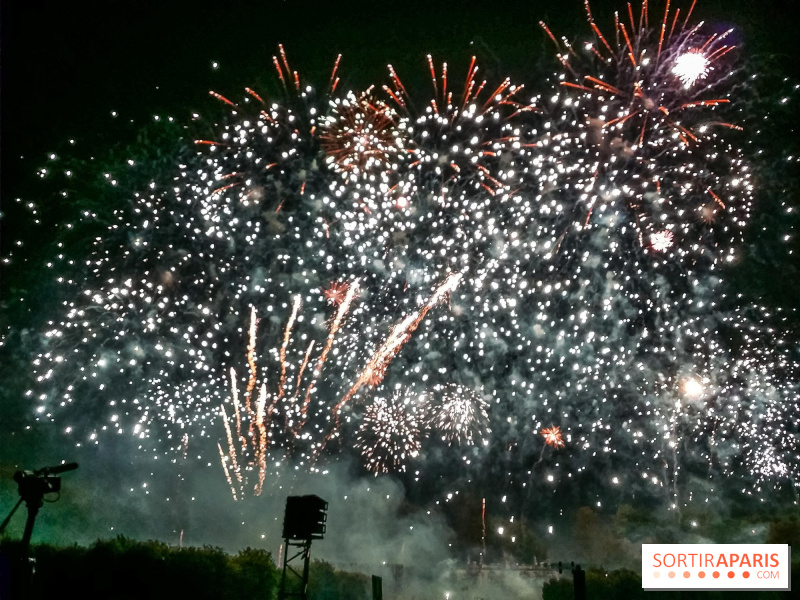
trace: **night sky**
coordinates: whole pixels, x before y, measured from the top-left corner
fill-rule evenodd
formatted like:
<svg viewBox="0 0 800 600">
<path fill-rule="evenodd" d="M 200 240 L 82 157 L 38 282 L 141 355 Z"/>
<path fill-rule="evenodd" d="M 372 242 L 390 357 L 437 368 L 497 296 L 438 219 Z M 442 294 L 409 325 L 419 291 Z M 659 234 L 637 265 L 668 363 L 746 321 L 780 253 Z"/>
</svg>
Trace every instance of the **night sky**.
<svg viewBox="0 0 800 600">
<path fill-rule="evenodd" d="M 326 83 L 336 54 L 342 53 L 342 87 L 355 89 L 386 80 L 386 63 L 391 63 L 404 79 L 424 89 L 428 82 L 426 54 L 462 70 L 474 53 L 488 74 L 525 81 L 531 65 L 552 64 L 552 48 L 537 23 L 544 19 L 553 30 L 573 37 L 586 35 L 582 1 L 414 2 L 172 2 L 3 0 L 0 21 L 2 28 L 0 119 L 1 191 L 0 245 L 4 256 L 17 238 L 36 248 L 36 232 L 22 223 L 28 216 L 13 199 L 29 197 L 35 173 L 51 151 L 63 151 L 67 139 L 75 138 L 82 153 L 102 155 L 119 142 L 131 143 L 138 125 L 159 115 L 188 120 L 190 113 L 214 110 L 208 89 L 237 96 L 246 85 L 260 90 L 275 85 L 271 57 L 282 42 L 293 66 L 311 81 Z M 745 55 L 774 55 L 787 76 L 798 76 L 800 68 L 795 51 L 798 20 L 795 3 L 788 0 L 700 0 L 694 14 L 735 26 Z M 0 478 L 0 514 L 14 494 L 6 479 L 23 462 L 43 463 L 69 459 L 60 441 L 24 432 L 26 408 L 23 400 L 0 388 Z M 9 324 L 12 328 L 34 330 L 41 326 L 36 297 L 26 296 L 28 310 L 20 310 L 14 295 L 26 286 L 27 262 L 43 258 L 34 250 L 22 250 L 11 268 L 3 270 L 0 282 L 0 308 L 19 321 Z M 73 479 L 92 491 L 81 499 L 86 509 L 103 492 L 87 472 L 80 472 Z M 591 5 L 601 25 L 622 3 L 597 0 Z M 111 472 L 118 457 L 112 451 L 96 456 L 98 469 Z M 797 284 L 775 292 L 782 299 L 797 298 Z M 79 528 L 81 514 L 70 523 Z M 14 416 L 3 422 L 3 413 Z"/>
</svg>

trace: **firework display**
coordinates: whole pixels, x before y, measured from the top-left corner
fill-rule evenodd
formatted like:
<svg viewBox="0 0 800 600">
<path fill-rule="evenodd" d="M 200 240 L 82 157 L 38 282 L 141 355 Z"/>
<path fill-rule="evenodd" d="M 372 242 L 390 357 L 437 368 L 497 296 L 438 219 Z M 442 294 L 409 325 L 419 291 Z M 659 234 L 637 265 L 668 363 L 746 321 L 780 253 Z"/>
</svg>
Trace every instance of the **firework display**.
<svg viewBox="0 0 800 600">
<path fill-rule="evenodd" d="M 105 431 L 135 435 L 149 452 L 218 454 L 234 499 L 261 492 L 277 463 L 313 468 L 352 453 L 370 473 L 415 472 L 459 453 L 485 483 L 513 498 L 529 498 L 524 471 L 543 487 L 594 472 L 680 506 L 688 480 L 745 474 L 747 494 L 797 481 L 797 357 L 782 329 L 783 313 L 733 305 L 725 292 L 725 268 L 736 261 L 758 191 L 744 148 L 746 122 L 736 118 L 737 53 L 730 36 L 666 6 L 657 18 L 646 0 L 638 10 L 615 16 L 611 32 L 604 32 L 585 3 L 591 39 L 575 45 L 541 25 L 556 46 L 561 72 L 533 86 L 485 81 L 474 58 L 463 73 L 427 59 L 433 96 L 421 103 L 390 66 L 388 84 L 359 92 L 339 88 L 338 57 L 325 92 L 318 93 L 291 69 L 283 47 L 273 60 L 285 97 L 272 102 L 248 87 L 241 102 L 211 92 L 231 112 L 213 136 L 197 140 L 176 171 L 136 192 L 87 259 L 83 276 L 66 283 L 63 319 L 50 325 L 34 363 L 38 384 L 30 393 L 40 419 L 56 421 L 78 444 L 99 443 Z"/>
</svg>

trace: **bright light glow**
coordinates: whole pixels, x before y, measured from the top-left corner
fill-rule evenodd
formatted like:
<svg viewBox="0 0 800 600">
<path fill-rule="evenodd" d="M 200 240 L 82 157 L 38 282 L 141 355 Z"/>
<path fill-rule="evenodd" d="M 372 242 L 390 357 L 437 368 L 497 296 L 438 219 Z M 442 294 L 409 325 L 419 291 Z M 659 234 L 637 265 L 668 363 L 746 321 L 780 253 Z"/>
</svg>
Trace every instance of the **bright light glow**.
<svg viewBox="0 0 800 600">
<path fill-rule="evenodd" d="M 698 80 L 706 77 L 709 69 L 709 62 L 705 55 L 699 50 L 690 50 L 679 55 L 671 72 L 678 77 L 686 88 L 688 88 L 695 84 Z"/>
</svg>

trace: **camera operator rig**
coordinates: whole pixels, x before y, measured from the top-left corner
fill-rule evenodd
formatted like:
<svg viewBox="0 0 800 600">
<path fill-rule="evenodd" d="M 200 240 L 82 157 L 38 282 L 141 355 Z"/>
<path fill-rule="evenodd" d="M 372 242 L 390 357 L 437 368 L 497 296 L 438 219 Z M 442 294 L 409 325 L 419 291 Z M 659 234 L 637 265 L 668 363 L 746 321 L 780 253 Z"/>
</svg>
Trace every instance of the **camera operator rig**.
<svg viewBox="0 0 800 600">
<path fill-rule="evenodd" d="M 60 493 L 61 485 L 61 478 L 57 476 L 61 473 L 77 469 L 78 463 L 66 463 L 56 466 L 43 468 L 33 471 L 17 471 L 13 477 L 17 484 L 20 499 L 0 526 L 0 536 L 4 533 L 12 517 L 23 502 L 25 502 L 28 513 L 22 541 L 23 552 L 27 557 L 34 524 L 37 515 L 44 502 L 44 495 L 52 493 Z"/>
</svg>

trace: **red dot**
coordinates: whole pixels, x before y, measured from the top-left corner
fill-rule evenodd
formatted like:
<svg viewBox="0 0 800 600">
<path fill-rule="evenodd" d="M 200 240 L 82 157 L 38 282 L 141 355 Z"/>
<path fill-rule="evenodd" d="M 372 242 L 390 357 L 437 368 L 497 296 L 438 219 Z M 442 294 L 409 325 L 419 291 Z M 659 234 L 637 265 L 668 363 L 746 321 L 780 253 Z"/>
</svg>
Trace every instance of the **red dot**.
<svg viewBox="0 0 800 600">
<path fill-rule="evenodd" d="M 713 575 L 714 578 L 719 578 L 720 574 L 718 571 L 714 571 L 712 575 Z"/>
<path fill-rule="evenodd" d="M 730 578 L 731 579 L 735 577 L 735 573 L 733 571 L 729 571 L 727 575 L 729 579 Z"/>
<path fill-rule="evenodd" d="M 750 574 L 748 571 L 744 571 L 742 575 L 745 579 L 749 578 Z"/>
<path fill-rule="evenodd" d="M 688 579 L 690 576 L 690 572 L 688 571 L 684 571 L 683 576 L 683 577 Z"/>
<path fill-rule="evenodd" d="M 699 578 L 705 578 L 706 575 L 704 571 L 700 571 L 698 574 Z"/>
</svg>

